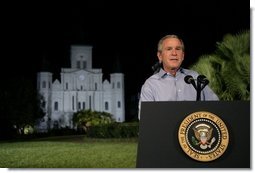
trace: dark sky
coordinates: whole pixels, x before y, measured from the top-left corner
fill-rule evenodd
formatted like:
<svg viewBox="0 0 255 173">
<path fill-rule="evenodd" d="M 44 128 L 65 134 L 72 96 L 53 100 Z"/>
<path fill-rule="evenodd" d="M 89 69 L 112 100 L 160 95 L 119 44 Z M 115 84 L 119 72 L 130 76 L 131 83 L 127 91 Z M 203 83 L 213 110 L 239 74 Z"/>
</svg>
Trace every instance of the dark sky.
<svg viewBox="0 0 255 173">
<path fill-rule="evenodd" d="M 95 0 L 91 1 L 75 2 L 60 2 L 58 4 L 38 2 L 26 4 L 22 3 L 2 5 L 1 17 L 1 40 L 3 49 L 1 69 L 5 76 L 23 75 L 35 80 L 36 75 L 42 65 L 42 59 L 45 58 L 50 64 L 52 73 L 58 74 L 61 67 L 69 67 L 69 52 L 71 44 L 88 44 L 93 46 L 93 68 L 102 68 L 106 78 L 113 69 L 116 59 L 119 59 L 122 71 L 125 75 L 126 98 L 128 99 L 139 92 L 141 86 L 147 77 L 152 74 L 151 66 L 157 61 L 156 53 L 158 40 L 166 34 L 178 34 L 184 41 L 186 49 L 185 60 L 183 66 L 187 67 L 196 61 L 198 57 L 204 54 L 210 54 L 215 50 L 216 42 L 221 41 L 224 35 L 228 33 L 235 34 L 243 30 L 248 30 L 250 27 L 250 5 L 248 0 L 241 3 L 233 1 L 225 2 L 224 0 L 204 1 L 195 3 L 191 1 L 172 1 L 150 0 L 151 2 L 141 2 L 123 1 L 112 3 L 105 1 Z M 5 67 L 9 67 L 8 73 Z"/>
</svg>

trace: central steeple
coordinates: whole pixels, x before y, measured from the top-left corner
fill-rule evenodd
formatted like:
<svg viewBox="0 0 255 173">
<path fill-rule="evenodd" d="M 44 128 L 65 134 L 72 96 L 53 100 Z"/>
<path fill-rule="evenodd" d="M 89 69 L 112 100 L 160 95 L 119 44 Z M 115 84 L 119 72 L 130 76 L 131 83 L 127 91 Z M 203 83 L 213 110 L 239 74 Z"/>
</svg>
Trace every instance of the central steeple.
<svg viewBox="0 0 255 173">
<path fill-rule="evenodd" d="M 84 46 L 78 45 L 75 45 L 71 46 L 71 68 L 82 69 L 92 69 L 92 46 Z"/>
</svg>

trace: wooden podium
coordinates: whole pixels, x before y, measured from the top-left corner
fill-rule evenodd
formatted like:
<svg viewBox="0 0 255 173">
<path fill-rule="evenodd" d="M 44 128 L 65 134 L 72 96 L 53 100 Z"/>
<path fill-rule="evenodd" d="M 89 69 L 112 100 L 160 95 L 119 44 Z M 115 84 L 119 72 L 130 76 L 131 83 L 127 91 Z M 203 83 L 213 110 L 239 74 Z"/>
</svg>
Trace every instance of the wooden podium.
<svg viewBox="0 0 255 173">
<path fill-rule="evenodd" d="M 250 123 L 251 125 L 250 116 L 250 101 L 179 101 L 177 102 L 142 102 L 141 106 L 139 130 L 139 139 L 137 155 L 137 168 L 250 168 L 250 159 L 251 155 L 250 144 Z M 216 151 L 221 155 L 218 159 L 207 161 L 203 161 L 197 160 L 189 156 L 182 147 L 187 145 L 182 146 L 179 140 L 180 129 L 181 125 L 187 116 L 194 114 L 196 112 L 204 112 L 211 113 L 218 116 L 226 125 L 228 132 L 228 145 L 224 152 L 215 150 L 214 156 Z M 218 132 L 220 133 L 213 138 L 221 140 L 222 136 L 224 139 L 224 133 L 220 128 L 214 132 Z M 191 135 L 196 141 L 200 141 L 194 137 L 196 135 Z M 210 145 L 208 144 L 205 148 L 209 149 Z M 192 121 L 193 117 L 186 119 Z M 198 154 L 202 157 L 204 152 Z M 214 145 L 217 146 L 215 141 Z"/>
</svg>

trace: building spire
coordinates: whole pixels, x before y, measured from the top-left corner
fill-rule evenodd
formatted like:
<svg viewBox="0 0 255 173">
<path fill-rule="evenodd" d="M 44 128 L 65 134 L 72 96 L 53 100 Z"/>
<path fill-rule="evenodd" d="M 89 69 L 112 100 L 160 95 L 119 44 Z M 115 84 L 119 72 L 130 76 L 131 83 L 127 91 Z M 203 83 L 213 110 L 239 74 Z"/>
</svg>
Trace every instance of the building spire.
<svg viewBox="0 0 255 173">
<path fill-rule="evenodd" d="M 41 61 L 40 71 L 49 72 L 51 71 L 51 66 L 49 61 L 44 54 Z"/>
<path fill-rule="evenodd" d="M 114 58 L 113 65 L 112 69 L 113 73 L 122 73 L 123 69 L 122 71 L 121 61 L 120 63 L 120 57 L 119 53 L 116 53 Z"/>
</svg>

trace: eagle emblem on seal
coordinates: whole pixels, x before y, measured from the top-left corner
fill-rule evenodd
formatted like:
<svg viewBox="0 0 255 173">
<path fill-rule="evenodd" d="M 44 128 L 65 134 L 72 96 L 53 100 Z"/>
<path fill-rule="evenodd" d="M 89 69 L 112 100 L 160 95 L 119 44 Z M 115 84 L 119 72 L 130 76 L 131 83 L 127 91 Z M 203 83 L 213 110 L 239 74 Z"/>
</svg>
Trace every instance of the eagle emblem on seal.
<svg viewBox="0 0 255 173">
<path fill-rule="evenodd" d="M 193 145 L 199 145 L 200 148 L 206 150 L 204 149 L 210 148 L 215 141 L 216 140 L 214 136 L 212 139 L 212 136 L 213 128 L 207 124 L 202 123 L 197 125 L 193 128 L 193 129 L 195 136 L 196 137 L 192 136 L 192 141 Z"/>
</svg>

